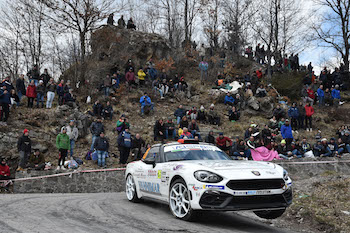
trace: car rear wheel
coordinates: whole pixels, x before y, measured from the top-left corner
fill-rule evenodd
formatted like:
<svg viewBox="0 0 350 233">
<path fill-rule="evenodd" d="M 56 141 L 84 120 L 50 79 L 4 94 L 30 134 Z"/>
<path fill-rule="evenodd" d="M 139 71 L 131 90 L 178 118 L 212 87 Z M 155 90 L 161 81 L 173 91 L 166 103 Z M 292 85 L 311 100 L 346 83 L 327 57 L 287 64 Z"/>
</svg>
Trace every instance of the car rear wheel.
<svg viewBox="0 0 350 233">
<path fill-rule="evenodd" d="M 132 175 L 130 173 L 127 177 L 126 182 L 126 195 L 129 201 L 134 202 L 139 202 L 140 200 L 137 195 L 136 186 Z"/>
<path fill-rule="evenodd" d="M 185 182 L 181 179 L 178 179 L 173 182 L 170 189 L 169 199 L 169 203 L 170 209 L 173 215 L 178 218 L 184 220 L 192 220 L 194 216 L 194 212 L 191 207 L 190 202 L 190 194 Z"/>
<path fill-rule="evenodd" d="M 278 210 L 270 210 L 258 211 L 254 211 L 254 212 L 258 217 L 266 219 L 275 219 L 281 216 L 282 216 L 286 209 L 280 209 Z"/>
</svg>

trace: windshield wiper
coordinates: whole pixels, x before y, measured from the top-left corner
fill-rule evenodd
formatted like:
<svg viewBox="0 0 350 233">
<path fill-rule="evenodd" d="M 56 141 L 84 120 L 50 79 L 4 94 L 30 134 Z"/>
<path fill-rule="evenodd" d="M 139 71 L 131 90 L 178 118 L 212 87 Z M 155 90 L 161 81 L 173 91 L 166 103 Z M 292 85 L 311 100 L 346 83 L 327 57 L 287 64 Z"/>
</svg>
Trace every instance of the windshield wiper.
<svg viewBox="0 0 350 233">
<path fill-rule="evenodd" d="M 174 159 L 170 160 L 167 160 L 167 162 L 181 161 L 185 160 L 183 159 Z"/>
</svg>

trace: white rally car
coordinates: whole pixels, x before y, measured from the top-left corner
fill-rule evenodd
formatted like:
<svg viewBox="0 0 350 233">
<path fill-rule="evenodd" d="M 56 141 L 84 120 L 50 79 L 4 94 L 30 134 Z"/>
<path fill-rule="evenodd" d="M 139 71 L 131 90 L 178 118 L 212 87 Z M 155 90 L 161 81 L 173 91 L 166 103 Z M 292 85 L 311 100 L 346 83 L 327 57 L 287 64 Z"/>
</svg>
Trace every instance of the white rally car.
<svg viewBox="0 0 350 233">
<path fill-rule="evenodd" d="M 217 147 L 206 143 L 196 143 L 192 141 L 183 143 L 156 144 L 146 152 L 142 160 L 129 163 L 126 169 L 126 197 L 133 202 L 137 202 L 141 199 L 149 199 L 169 204 L 171 213 L 179 219 L 190 220 L 195 214 L 196 210 L 236 211 L 243 210 L 252 210 L 257 216 L 268 219 L 276 218 L 282 215 L 287 207 L 292 203 L 292 182 L 287 173 L 281 166 L 267 162 L 245 161 L 233 160 Z"/>
</svg>

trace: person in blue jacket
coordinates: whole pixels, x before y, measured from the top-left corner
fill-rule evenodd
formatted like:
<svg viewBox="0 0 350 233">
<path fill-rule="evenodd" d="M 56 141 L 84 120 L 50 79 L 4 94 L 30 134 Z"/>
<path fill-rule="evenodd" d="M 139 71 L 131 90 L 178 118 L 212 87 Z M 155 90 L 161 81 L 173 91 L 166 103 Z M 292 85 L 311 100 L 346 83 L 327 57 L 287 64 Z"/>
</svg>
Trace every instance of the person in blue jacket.
<svg viewBox="0 0 350 233">
<path fill-rule="evenodd" d="M 323 89 L 323 85 L 320 85 L 317 91 L 319 101 L 319 105 L 320 107 L 325 105 L 325 95 Z"/>
<path fill-rule="evenodd" d="M 234 97 L 232 97 L 230 93 L 226 93 L 228 94 L 226 95 L 224 100 L 224 104 L 227 104 L 233 106 L 234 105 L 234 101 L 235 101 Z"/>
<path fill-rule="evenodd" d="M 296 105 L 296 103 L 293 103 L 289 110 L 288 109 L 288 114 L 291 119 L 291 126 L 293 130 L 296 130 L 298 127 L 298 123 L 299 111 Z"/>
<path fill-rule="evenodd" d="M 293 137 L 292 129 L 290 125 L 289 119 L 286 119 L 284 125 L 281 126 L 281 134 L 283 138 L 284 139 L 286 140 L 286 144 L 289 145 L 291 144 L 294 138 Z"/>
<path fill-rule="evenodd" d="M 339 105 L 340 99 L 341 98 L 340 95 L 339 85 L 335 85 L 335 88 L 332 90 L 331 95 L 334 101 L 334 104 L 336 108 Z"/>
<path fill-rule="evenodd" d="M 2 109 L 1 112 L 0 118 L 0 122 L 4 122 L 6 124 L 7 121 L 9 116 L 11 100 L 10 93 L 7 89 L 7 86 L 5 85 L 1 87 L 0 88 L 0 105 Z"/>
<path fill-rule="evenodd" d="M 140 98 L 141 108 L 141 115 L 145 114 L 144 113 L 144 110 L 145 106 L 149 106 L 151 107 L 151 111 L 153 111 L 154 105 L 151 100 L 151 99 L 146 92 L 143 94 L 145 95 Z"/>
</svg>

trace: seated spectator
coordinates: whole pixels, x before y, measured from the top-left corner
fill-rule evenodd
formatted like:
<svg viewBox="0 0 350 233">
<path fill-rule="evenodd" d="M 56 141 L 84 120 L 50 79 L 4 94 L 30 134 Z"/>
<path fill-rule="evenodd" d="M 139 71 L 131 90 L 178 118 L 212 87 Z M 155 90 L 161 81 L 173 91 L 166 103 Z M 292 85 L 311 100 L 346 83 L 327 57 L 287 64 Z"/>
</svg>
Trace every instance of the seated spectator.
<svg viewBox="0 0 350 233">
<path fill-rule="evenodd" d="M 251 83 L 247 83 L 246 87 L 245 96 L 247 98 L 255 96 L 253 94 Z"/>
<path fill-rule="evenodd" d="M 273 112 L 273 116 L 275 116 L 277 121 L 278 121 L 282 118 L 285 118 L 286 116 L 286 111 L 285 113 L 284 109 L 282 109 L 280 104 L 278 104 L 274 110 Z"/>
<path fill-rule="evenodd" d="M 33 154 L 30 156 L 29 161 L 29 167 L 34 169 L 37 170 L 44 170 L 45 166 L 45 159 L 43 154 L 39 152 L 41 151 L 37 149 L 35 149 Z"/>
<path fill-rule="evenodd" d="M 224 151 L 228 151 L 232 145 L 232 140 L 229 138 L 223 135 L 223 133 L 219 133 L 219 137 L 216 138 L 216 146 L 219 148 Z"/>
<path fill-rule="evenodd" d="M 255 141 L 255 138 L 252 136 L 250 136 L 247 141 L 247 143 L 246 143 L 249 149 L 254 150 L 256 149 L 258 145 L 257 144 Z"/>
<path fill-rule="evenodd" d="M 335 139 L 336 138 L 331 137 L 333 138 L 330 138 L 330 143 L 329 141 L 328 146 L 332 154 L 331 156 L 335 156 L 338 157 L 338 145 Z"/>
<path fill-rule="evenodd" d="M 178 86 L 178 90 L 181 91 L 185 92 L 188 87 L 188 85 L 183 76 L 182 78 L 181 76 L 180 81 Z"/>
<path fill-rule="evenodd" d="M 282 139 L 280 144 L 277 149 L 277 151 L 280 157 L 284 159 L 291 159 L 293 155 L 291 145 L 287 145 L 286 140 Z"/>
<path fill-rule="evenodd" d="M 232 122 L 238 121 L 240 117 L 240 112 L 236 110 L 236 108 L 234 105 L 230 111 L 229 109 L 229 120 Z"/>
<path fill-rule="evenodd" d="M 243 109 L 244 105 L 244 101 L 241 99 L 240 94 L 236 94 L 234 105 L 238 111 L 241 111 Z"/>
<path fill-rule="evenodd" d="M 194 137 L 197 136 L 198 136 L 199 140 L 201 140 L 201 136 L 199 131 L 200 131 L 197 123 L 195 119 L 193 119 L 189 125 L 188 129 Z"/>
<path fill-rule="evenodd" d="M 275 117 L 274 115 L 272 119 L 270 119 L 269 124 L 269 128 L 275 132 L 278 131 L 279 127 L 279 123 L 276 119 L 276 115 Z"/>
<path fill-rule="evenodd" d="M 285 118 L 281 118 L 278 124 L 279 129 L 281 129 L 281 128 L 285 123 Z"/>
<path fill-rule="evenodd" d="M 165 126 L 166 128 L 166 137 L 167 139 L 171 138 L 175 140 L 176 140 L 177 136 L 176 135 L 176 131 L 175 124 L 173 122 L 172 118 L 169 118 Z"/>
<path fill-rule="evenodd" d="M 199 110 L 198 113 L 198 114 L 197 118 L 198 122 L 205 123 L 206 121 L 206 111 L 203 105 L 202 105 Z"/>
<path fill-rule="evenodd" d="M 213 125 L 217 125 L 220 126 L 220 117 L 216 111 L 214 109 L 214 104 L 210 104 L 212 105 L 210 107 L 207 116 L 208 114 L 208 119 L 209 123 Z"/>
<path fill-rule="evenodd" d="M 306 138 L 304 137 L 300 144 L 301 149 L 300 150 L 300 151 L 303 155 L 307 152 L 312 151 L 312 148 L 310 144 L 308 143 Z"/>
<path fill-rule="evenodd" d="M 189 123 L 187 117 L 185 116 L 183 116 L 181 121 L 179 125 L 179 128 L 183 129 L 184 128 L 188 128 L 189 127 Z"/>
<path fill-rule="evenodd" d="M 130 127 L 130 125 L 127 118 L 126 118 L 124 114 L 122 114 L 120 118 L 117 122 L 117 128 L 116 128 L 118 135 L 125 130 L 125 129 Z"/>
<path fill-rule="evenodd" d="M 132 17 L 131 16 L 127 23 L 127 29 L 131 29 L 136 30 L 136 26 L 133 21 Z"/>
<path fill-rule="evenodd" d="M 235 101 L 234 97 L 231 96 L 231 93 L 227 93 L 224 100 L 224 104 L 230 105 L 233 106 Z"/>
<path fill-rule="evenodd" d="M 215 141 L 214 132 L 211 130 L 208 134 L 205 139 L 205 142 L 208 143 L 215 144 Z"/>
<path fill-rule="evenodd" d="M 183 131 L 181 135 L 180 134 L 180 139 L 193 139 L 194 138 L 192 134 L 189 132 L 188 133 L 188 129 L 186 128 L 187 127 L 183 128 Z"/>
<path fill-rule="evenodd" d="M 93 116 L 101 116 L 102 114 L 103 106 L 101 105 L 99 100 L 98 100 L 94 103 L 93 108 Z"/>
<path fill-rule="evenodd" d="M 332 153 L 329 147 L 328 146 L 327 139 L 325 138 L 323 138 L 320 143 L 317 143 L 317 150 L 314 151 L 314 155 L 320 157 L 328 157 L 332 156 Z"/>
<path fill-rule="evenodd" d="M 73 93 L 72 89 L 69 89 L 69 92 L 64 94 L 64 102 L 66 105 L 73 106 L 72 103 L 75 102 L 75 98 L 73 97 Z"/>
<path fill-rule="evenodd" d="M 145 95 L 140 98 L 141 108 L 141 115 L 144 115 L 144 108 L 146 107 L 150 107 L 150 111 L 153 111 L 154 105 L 151 100 L 151 98 L 147 95 L 146 91 L 144 94 Z"/>
<path fill-rule="evenodd" d="M 197 111 L 196 107 L 192 107 L 192 109 L 188 111 L 188 115 L 189 115 L 191 120 L 194 120 L 192 119 L 196 120 L 197 118 Z"/>
<path fill-rule="evenodd" d="M 20 100 L 15 90 L 16 89 L 12 89 L 10 95 L 11 101 L 11 105 L 15 106 L 19 106 L 20 102 Z"/>
<path fill-rule="evenodd" d="M 298 128 L 298 123 L 299 111 L 296 105 L 296 103 L 293 103 L 289 110 L 288 111 L 288 116 L 290 117 L 291 121 L 291 126 L 293 130 L 297 130 Z"/>
<path fill-rule="evenodd" d="M 266 126 L 265 124 L 264 128 L 261 133 L 262 139 L 264 140 L 264 144 L 265 146 L 269 144 L 270 144 L 270 143 L 272 139 L 272 133 L 267 124 Z"/>
<path fill-rule="evenodd" d="M 338 157 L 341 157 L 342 154 L 347 151 L 346 145 L 342 140 L 341 138 L 338 138 Z"/>
<path fill-rule="evenodd" d="M 244 138 L 245 139 L 246 139 L 250 138 L 253 134 L 254 132 L 252 127 L 250 127 L 245 131 Z"/>
<path fill-rule="evenodd" d="M 164 97 L 160 99 L 162 99 L 167 95 L 170 88 L 166 79 L 162 79 L 160 83 L 159 82 L 159 87 L 163 96 Z"/>
<path fill-rule="evenodd" d="M 135 160 L 140 160 L 145 151 L 145 141 L 141 138 L 140 134 L 136 134 L 134 138 L 132 140 L 132 147 L 131 145 L 132 156 L 134 159 Z"/>
<path fill-rule="evenodd" d="M 231 157 L 238 158 L 238 157 L 245 158 L 247 161 L 250 156 L 250 151 L 246 145 L 244 140 L 240 139 L 238 143 L 237 142 L 230 154 Z"/>
<path fill-rule="evenodd" d="M 165 125 L 163 121 L 163 119 L 159 119 L 156 123 L 154 127 L 154 141 L 159 141 L 157 140 L 164 141 L 162 140 L 166 139 L 166 129 Z"/>
<path fill-rule="evenodd" d="M 350 134 L 349 130 L 345 130 L 344 134 L 341 138 L 343 142 L 344 144 L 345 142 L 346 152 L 349 153 L 350 153 Z"/>
<path fill-rule="evenodd" d="M 312 106 L 315 100 L 315 93 L 312 89 L 310 85 L 307 90 L 308 97 L 307 99 L 311 104 Z"/>
<path fill-rule="evenodd" d="M 181 105 L 179 105 L 178 109 L 174 112 L 174 116 L 175 116 L 177 120 L 177 124 L 180 124 L 180 122 L 184 115 L 185 117 L 186 113 L 186 110 L 182 108 L 184 107 Z"/>
<path fill-rule="evenodd" d="M 123 14 L 118 20 L 117 24 L 118 22 L 118 28 L 123 29 L 125 28 L 126 24 L 123 18 Z"/>
<path fill-rule="evenodd" d="M 262 84 L 257 88 L 256 93 L 256 97 L 265 97 L 267 96 L 267 92 L 266 89 L 265 89 L 263 84 Z"/>
<path fill-rule="evenodd" d="M 102 111 L 102 116 L 105 118 L 103 119 L 109 118 L 111 121 L 113 117 L 113 108 L 110 103 L 110 101 L 107 101 L 107 103 L 105 107 L 104 107 Z"/>
</svg>

